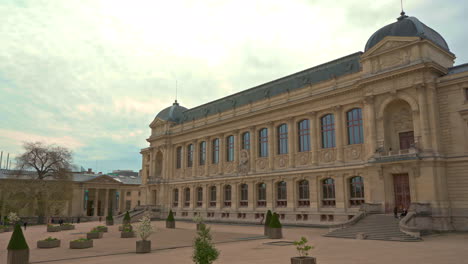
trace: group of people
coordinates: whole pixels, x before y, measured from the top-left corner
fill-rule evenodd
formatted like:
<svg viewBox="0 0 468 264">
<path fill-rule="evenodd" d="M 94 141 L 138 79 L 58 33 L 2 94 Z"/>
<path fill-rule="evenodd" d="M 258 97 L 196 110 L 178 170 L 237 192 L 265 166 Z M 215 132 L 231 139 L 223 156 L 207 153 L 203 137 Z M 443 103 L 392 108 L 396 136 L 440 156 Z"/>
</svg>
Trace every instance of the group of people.
<svg viewBox="0 0 468 264">
<path fill-rule="evenodd" d="M 57 222 L 59 225 L 63 225 L 64 221 L 65 222 L 61 217 Z M 50 221 L 51 224 L 55 224 L 56 222 L 56 218 L 55 220 L 52 216 L 51 218 Z M 80 217 L 78 217 L 76 221 L 76 223 L 80 223 Z M 74 218 L 71 218 L 70 220 L 73 225 L 74 222 Z"/>
<path fill-rule="evenodd" d="M 402 218 L 406 216 L 408 212 L 406 208 L 403 208 L 401 211 L 400 215 L 398 215 L 398 211 L 399 213 L 398 207 L 395 206 L 394 209 L 394 217 L 398 219 L 398 218 Z"/>
</svg>

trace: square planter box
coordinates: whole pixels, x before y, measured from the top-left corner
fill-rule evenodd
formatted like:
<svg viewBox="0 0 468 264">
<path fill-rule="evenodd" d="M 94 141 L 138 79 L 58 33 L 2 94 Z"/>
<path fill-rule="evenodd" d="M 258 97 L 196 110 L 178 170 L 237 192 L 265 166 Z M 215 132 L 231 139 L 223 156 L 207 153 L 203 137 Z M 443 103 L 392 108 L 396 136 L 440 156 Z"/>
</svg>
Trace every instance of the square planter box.
<svg viewBox="0 0 468 264">
<path fill-rule="evenodd" d="M 61 241 L 59 240 L 45 241 L 47 240 L 40 240 L 38 241 L 37 242 L 37 248 L 51 248 L 60 247 Z"/>
<path fill-rule="evenodd" d="M 171 229 L 175 228 L 175 221 L 166 221 L 166 228 L 173 228 Z"/>
<path fill-rule="evenodd" d="M 131 231 L 132 232 L 121 232 L 121 238 L 131 238 L 135 237 L 135 232 Z"/>
<path fill-rule="evenodd" d="M 151 241 L 149 240 L 143 241 L 145 240 L 139 240 L 141 241 L 136 241 L 136 253 L 149 253 L 151 250 Z"/>
<path fill-rule="evenodd" d="M 106 226 L 110 226 L 114 225 L 114 220 L 107 220 L 106 218 Z"/>
<path fill-rule="evenodd" d="M 303 257 L 295 257 L 291 258 L 291 264 L 316 264 L 316 259 L 314 257 L 310 257 L 307 256 Z"/>
<path fill-rule="evenodd" d="M 92 232 L 88 233 L 87 234 L 87 238 L 90 239 L 99 239 L 103 237 L 103 233 L 101 232 L 96 232 L 98 233 Z"/>
<path fill-rule="evenodd" d="M 20 250 L 8 250 L 7 259 L 7 263 L 10 264 L 29 264 L 29 249 L 22 249 Z"/>
<path fill-rule="evenodd" d="M 70 249 L 80 249 L 89 248 L 93 247 L 93 240 L 89 240 L 87 241 L 70 241 Z"/>
<path fill-rule="evenodd" d="M 123 224 L 122 226 L 121 224 L 118 229 L 118 230 L 122 232 L 124 228 Z M 133 226 L 129 226 L 131 227 L 131 230 L 133 230 Z"/>
<path fill-rule="evenodd" d="M 269 227 L 265 225 L 264 228 L 264 234 L 265 236 L 269 236 L 269 232 L 270 228 Z"/>
<path fill-rule="evenodd" d="M 62 225 L 61 228 L 61 230 L 74 230 L 75 228 L 75 226 L 73 225 Z"/>
<path fill-rule="evenodd" d="M 62 226 L 47 226 L 47 232 L 58 232 L 62 230 L 61 227 Z"/>
<path fill-rule="evenodd" d="M 102 228 L 98 228 L 100 232 L 108 232 L 108 228 L 106 227 L 100 227 Z"/>
<path fill-rule="evenodd" d="M 281 239 L 282 237 L 282 228 L 269 228 L 269 238 L 272 239 Z"/>
</svg>

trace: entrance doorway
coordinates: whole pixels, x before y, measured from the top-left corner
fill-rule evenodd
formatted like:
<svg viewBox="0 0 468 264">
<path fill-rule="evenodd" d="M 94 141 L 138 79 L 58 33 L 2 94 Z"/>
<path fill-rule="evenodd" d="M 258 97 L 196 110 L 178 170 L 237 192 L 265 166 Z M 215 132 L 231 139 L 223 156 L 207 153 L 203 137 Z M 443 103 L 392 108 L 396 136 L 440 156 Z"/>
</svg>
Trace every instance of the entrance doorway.
<svg viewBox="0 0 468 264">
<path fill-rule="evenodd" d="M 395 205 L 398 209 L 399 210 L 406 209 L 404 208 L 409 209 L 409 208 L 411 201 L 409 183 L 409 177 L 407 173 L 403 173 L 405 174 L 393 174 L 394 190 L 395 201 Z"/>
<path fill-rule="evenodd" d="M 404 150 L 409 149 L 413 144 L 414 146 L 414 135 L 413 131 L 407 131 L 409 132 L 405 132 L 399 133 L 400 150 Z"/>
</svg>

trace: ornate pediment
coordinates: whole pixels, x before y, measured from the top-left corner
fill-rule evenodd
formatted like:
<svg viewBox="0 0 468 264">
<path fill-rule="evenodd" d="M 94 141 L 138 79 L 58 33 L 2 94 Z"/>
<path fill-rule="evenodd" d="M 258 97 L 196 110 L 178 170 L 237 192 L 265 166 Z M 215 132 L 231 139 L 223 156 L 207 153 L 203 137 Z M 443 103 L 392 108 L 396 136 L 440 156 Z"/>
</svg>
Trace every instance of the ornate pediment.
<svg viewBox="0 0 468 264">
<path fill-rule="evenodd" d="M 166 121 L 156 117 L 152 122 L 150 125 L 151 128 L 155 128 L 159 126 L 163 126 L 168 122 Z"/>
<path fill-rule="evenodd" d="M 88 183 L 93 183 L 116 184 L 121 184 L 123 183 L 111 177 L 106 175 L 100 175 L 102 176 L 98 176 L 95 178 L 91 179 L 87 181 L 84 182 Z"/>
<path fill-rule="evenodd" d="M 388 36 L 383 39 L 383 40 L 373 47 L 366 52 L 362 57 L 364 59 L 371 56 L 377 55 L 397 49 L 406 45 L 410 43 L 418 41 L 420 39 L 417 37 L 394 37 Z"/>
</svg>

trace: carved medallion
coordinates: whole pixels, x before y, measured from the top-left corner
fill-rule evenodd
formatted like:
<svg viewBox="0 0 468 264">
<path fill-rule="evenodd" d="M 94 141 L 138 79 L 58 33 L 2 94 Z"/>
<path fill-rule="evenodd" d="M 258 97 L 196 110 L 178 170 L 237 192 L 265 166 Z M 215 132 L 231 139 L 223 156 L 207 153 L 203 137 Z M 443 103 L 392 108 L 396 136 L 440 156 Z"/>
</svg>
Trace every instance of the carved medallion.
<svg viewBox="0 0 468 264">
<path fill-rule="evenodd" d="M 240 158 L 238 166 L 238 170 L 240 174 L 244 174 L 244 175 L 248 173 L 249 169 L 249 152 L 246 150 L 241 150 L 240 154 Z"/>
</svg>

